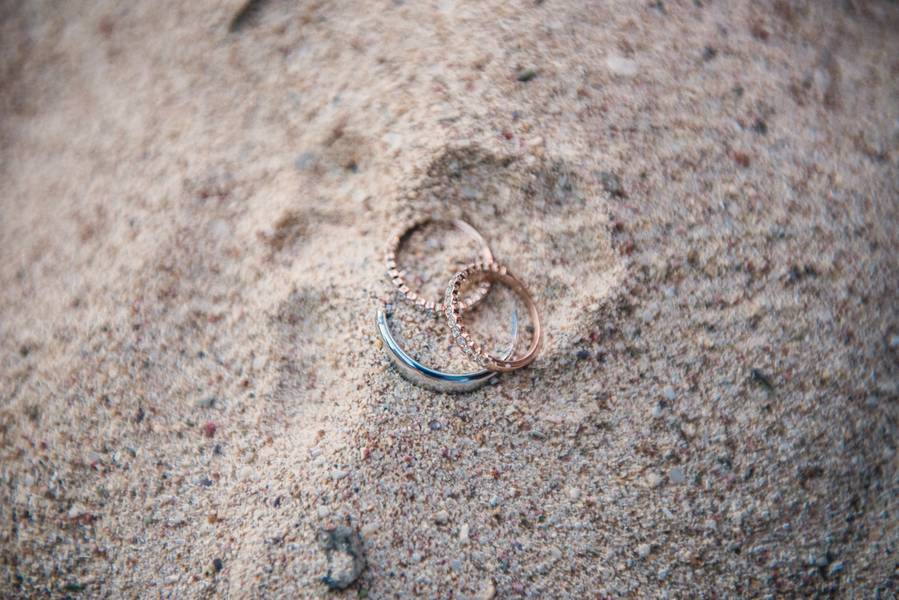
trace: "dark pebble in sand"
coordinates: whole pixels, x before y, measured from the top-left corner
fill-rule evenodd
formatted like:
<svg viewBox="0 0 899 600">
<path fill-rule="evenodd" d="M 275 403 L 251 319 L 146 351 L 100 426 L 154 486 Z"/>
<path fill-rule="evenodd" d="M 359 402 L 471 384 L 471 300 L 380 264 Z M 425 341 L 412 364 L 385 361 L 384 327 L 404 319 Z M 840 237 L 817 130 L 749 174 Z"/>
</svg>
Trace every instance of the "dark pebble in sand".
<svg viewBox="0 0 899 600">
<path fill-rule="evenodd" d="M 615 173 L 604 171 L 599 174 L 600 180 L 601 183 L 606 192 L 615 197 L 624 197 L 625 195 L 620 179 Z"/>
<path fill-rule="evenodd" d="M 768 391 L 771 391 L 775 388 L 770 378 L 764 373 L 758 369 L 752 368 L 750 373 L 751 379 L 758 383 Z"/>
<path fill-rule="evenodd" d="M 223 563 L 221 559 L 217 558 L 216 557 L 213 561 L 213 567 L 216 573 L 220 572 L 223 568 Z"/>
<path fill-rule="evenodd" d="M 320 579 L 332 590 L 342 590 L 354 583 L 364 569 L 366 565 L 362 544 L 362 540 L 358 533 L 348 527 L 340 526 L 335 528 L 319 530 L 318 540 L 321 547 L 325 552 L 328 564 L 328 572 Z"/>
<path fill-rule="evenodd" d="M 537 71 L 533 68 L 529 68 L 521 71 L 517 74 L 517 81 L 522 82 L 528 82 L 534 79 L 537 75 Z"/>
</svg>

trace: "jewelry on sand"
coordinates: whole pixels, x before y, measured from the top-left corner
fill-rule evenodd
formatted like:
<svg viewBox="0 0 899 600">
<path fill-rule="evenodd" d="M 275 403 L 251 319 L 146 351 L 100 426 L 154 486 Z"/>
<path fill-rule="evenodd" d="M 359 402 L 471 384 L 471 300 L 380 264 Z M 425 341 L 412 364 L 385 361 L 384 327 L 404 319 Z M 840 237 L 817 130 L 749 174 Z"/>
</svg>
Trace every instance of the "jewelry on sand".
<svg viewBox="0 0 899 600">
<path fill-rule="evenodd" d="M 416 220 L 391 239 L 386 254 L 386 266 L 389 277 L 405 298 L 414 305 L 423 310 L 436 313 L 441 304 L 440 300 L 435 301 L 424 298 L 417 292 L 409 288 L 403 272 L 397 266 L 397 254 L 401 246 L 413 232 L 433 223 L 446 223 L 450 224 L 476 241 L 480 246 L 483 260 L 488 263 L 493 263 L 493 255 L 486 241 L 474 227 L 460 219 L 443 220 L 428 217 Z M 489 290 L 489 283 L 477 287 L 466 300 L 459 300 L 459 309 L 463 311 L 475 305 L 485 297 Z"/>
<path fill-rule="evenodd" d="M 440 392 L 453 393 L 467 392 L 479 388 L 497 376 L 496 371 L 482 370 L 465 373 L 448 373 L 429 368 L 420 363 L 407 354 L 396 341 L 389 327 L 386 311 L 382 308 L 378 310 L 376 321 L 379 333 L 384 344 L 385 350 L 400 373 L 407 379 L 417 385 Z M 518 314 L 517 309 L 512 312 L 512 340 L 508 348 L 502 355 L 506 358 L 510 358 L 514 353 L 518 337 Z"/>
<path fill-rule="evenodd" d="M 524 284 L 508 271 L 506 267 L 493 262 L 481 262 L 467 266 L 453 277 L 446 289 L 443 306 L 445 313 L 456 343 L 472 360 L 487 370 L 505 372 L 515 370 L 528 365 L 536 358 L 540 347 L 542 334 L 538 311 L 532 297 Z M 487 353 L 481 344 L 472 340 L 470 334 L 466 331 L 462 321 L 463 307 L 459 300 L 460 287 L 467 281 L 476 282 L 488 281 L 501 283 L 512 289 L 525 303 L 529 311 L 533 329 L 533 336 L 530 346 L 524 355 L 516 359 L 512 359 L 508 356 L 499 358 Z"/>
</svg>

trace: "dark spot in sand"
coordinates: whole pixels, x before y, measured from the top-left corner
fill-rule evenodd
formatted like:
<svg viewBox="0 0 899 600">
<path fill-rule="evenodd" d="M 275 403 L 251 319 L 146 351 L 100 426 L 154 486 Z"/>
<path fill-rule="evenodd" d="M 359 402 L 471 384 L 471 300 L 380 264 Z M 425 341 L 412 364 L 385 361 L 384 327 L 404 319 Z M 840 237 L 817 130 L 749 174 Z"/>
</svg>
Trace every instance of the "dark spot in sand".
<svg viewBox="0 0 899 600">
<path fill-rule="evenodd" d="M 255 24 L 264 5 L 268 3 L 268 0 L 247 0 L 235 14 L 229 25 L 229 32 L 233 33 L 237 32 L 247 26 Z"/>
<path fill-rule="evenodd" d="M 326 555 L 328 566 L 327 572 L 320 580 L 332 590 L 343 590 L 353 584 L 358 578 L 366 564 L 363 548 L 362 540 L 358 533 L 348 527 L 340 526 L 335 528 L 319 530 L 318 537 L 320 546 Z"/>
<path fill-rule="evenodd" d="M 774 385 L 768 375 L 767 375 L 760 370 L 756 368 L 752 368 L 750 373 L 750 377 L 752 381 L 756 382 L 769 392 L 774 390 Z"/>
<path fill-rule="evenodd" d="M 536 70 L 532 68 L 527 68 L 519 72 L 516 77 L 517 81 L 522 82 L 528 82 L 534 79 L 538 74 Z"/>
</svg>

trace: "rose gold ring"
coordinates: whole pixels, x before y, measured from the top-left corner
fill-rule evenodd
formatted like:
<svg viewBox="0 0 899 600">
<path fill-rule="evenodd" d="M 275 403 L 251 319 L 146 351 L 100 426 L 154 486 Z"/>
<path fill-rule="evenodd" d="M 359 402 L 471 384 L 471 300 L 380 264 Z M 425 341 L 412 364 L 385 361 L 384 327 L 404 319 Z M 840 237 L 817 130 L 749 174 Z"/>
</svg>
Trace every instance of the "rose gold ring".
<svg viewBox="0 0 899 600">
<path fill-rule="evenodd" d="M 413 232 L 431 223 L 449 223 L 476 241 L 481 247 L 481 255 L 487 264 L 493 263 L 493 255 L 486 241 L 474 227 L 461 219 L 441 220 L 427 217 L 412 223 L 391 239 L 386 252 L 386 266 L 389 277 L 405 298 L 414 305 L 423 310 L 430 312 L 436 312 L 438 308 L 442 306 L 440 300 L 435 301 L 424 298 L 417 292 L 409 288 L 405 277 L 405 273 L 397 267 L 397 254 L 401 245 L 406 241 Z M 481 301 L 489 291 L 490 285 L 486 282 L 472 291 L 467 299 L 459 300 L 458 307 L 460 312 L 466 310 Z"/>
<path fill-rule="evenodd" d="M 475 362 L 487 370 L 504 372 L 516 370 L 530 364 L 537 356 L 541 343 L 542 332 L 537 309 L 532 297 L 523 283 L 508 271 L 506 267 L 493 262 L 488 263 L 475 263 L 466 267 L 453 277 L 446 289 L 444 300 L 444 310 L 456 344 Z M 472 340 L 470 334 L 465 329 L 461 319 L 462 309 L 458 298 L 461 286 L 467 279 L 476 282 L 490 281 L 502 283 L 512 289 L 525 303 L 529 311 L 534 331 L 530 347 L 522 357 L 515 359 L 498 358 L 487 353 L 481 344 Z"/>
</svg>

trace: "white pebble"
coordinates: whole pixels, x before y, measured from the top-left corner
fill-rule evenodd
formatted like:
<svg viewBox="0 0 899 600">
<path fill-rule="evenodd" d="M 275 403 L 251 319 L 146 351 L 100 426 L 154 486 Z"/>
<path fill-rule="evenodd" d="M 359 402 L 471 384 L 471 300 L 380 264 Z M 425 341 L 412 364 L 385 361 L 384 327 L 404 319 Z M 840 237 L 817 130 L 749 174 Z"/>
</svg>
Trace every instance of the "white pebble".
<svg viewBox="0 0 899 600">
<path fill-rule="evenodd" d="M 650 555 L 651 549 L 651 545 L 643 543 L 636 547 L 637 553 L 640 558 L 644 559 Z"/>
<path fill-rule="evenodd" d="M 606 66 L 613 74 L 623 77 L 634 77 L 638 72 L 638 66 L 635 61 L 616 55 L 611 55 L 606 58 Z"/>
<path fill-rule="evenodd" d="M 458 538 L 460 543 L 464 545 L 469 542 L 469 537 L 470 529 L 468 523 L 463 523 L 460 528 Z"/>
</svg>

